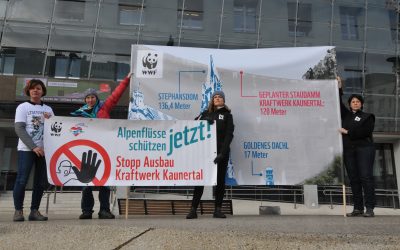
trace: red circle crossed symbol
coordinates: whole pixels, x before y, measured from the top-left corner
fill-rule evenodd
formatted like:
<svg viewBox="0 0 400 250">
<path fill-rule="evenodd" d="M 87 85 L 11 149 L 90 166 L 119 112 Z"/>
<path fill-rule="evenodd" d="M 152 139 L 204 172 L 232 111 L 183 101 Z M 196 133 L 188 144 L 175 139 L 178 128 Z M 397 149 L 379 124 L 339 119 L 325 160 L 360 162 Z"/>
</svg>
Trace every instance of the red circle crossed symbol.
<svg viewBox="0 0 400 250">
<path fill-rule="evenodd" d="M 104 148 L 100 145 L 92 141 L 88 140 L 74 140 L 63 145 L 55 151 L 50 161 L 50 171 L 51 177 L 54 182 L 55 186 L 63 186 L 63 184 L 58 177 L 56 172 L 57 168 L 57 162 L 62 154 L 69 158 L 74 165 L 80 170 L 81 168 L 81 161 L 72 153 L 70 149 L 77 146 L 87 146 L 92 148 L 98 152 L 102 157 L 104 161 L 104 174 L 100 180 L 95 177 L 92 181 L 93 184 L 97 186 L 103 186 L 109 178 L 111 170 L 111 162 L 109 156 Z"/>
</svg>

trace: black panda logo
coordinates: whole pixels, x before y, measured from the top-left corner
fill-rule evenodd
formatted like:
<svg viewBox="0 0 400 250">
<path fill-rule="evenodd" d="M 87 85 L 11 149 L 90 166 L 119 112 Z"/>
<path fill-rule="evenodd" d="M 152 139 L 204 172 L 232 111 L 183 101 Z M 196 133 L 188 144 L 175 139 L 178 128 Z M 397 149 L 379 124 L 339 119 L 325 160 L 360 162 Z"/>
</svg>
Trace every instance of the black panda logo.
<svg viewBox="0 0 400 250">
<path fill-rule="evenodd" d="M 158 54 L 156 54 L 148 53 L 146 57 L 145 55 L 142 59 L 143 67 L 147 68 L 148 69 L 154 69 L 157 65 L 158 58 Z"/>
<path fill-rule="evenodd" d="M 59 122 L 54 122 L 51 126 L 51 131 L 56 133 L 57 134 L 61 132 L 62 128 L 62 122 L 58 123 Z"/>
</svg>

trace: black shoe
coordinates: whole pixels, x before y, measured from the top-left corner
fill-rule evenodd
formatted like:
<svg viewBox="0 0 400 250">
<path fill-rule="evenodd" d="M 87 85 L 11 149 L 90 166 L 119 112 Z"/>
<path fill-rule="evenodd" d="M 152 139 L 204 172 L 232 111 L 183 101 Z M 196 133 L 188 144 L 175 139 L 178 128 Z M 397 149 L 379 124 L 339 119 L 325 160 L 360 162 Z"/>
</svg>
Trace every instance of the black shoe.
<svg viewBox="0 0 400 250">
<path fill-rule="evenodd" d="M 38 210 L 34 209 L 35 210 L 31 210 L 31 212 L 28 218 L 30 222 L 31 221 L 47 221 L 48 219 L 48 217 L 41 215 L 41 214 Z"/>
<path fill-rule="evenodd" d="M 198 218 L 197 213 L 195 209 L 191 209 L 189 213 L 187 214 L 186 219 L 196 219 Z"/>
<path fill-rule="evenodd" d="M 92 212 L 83 211 L 83 212 L 79 217 L 79 219 L 92 219 Z"/>
<path fill-rule="evenodd" d="M 213 215 L 213 218 L 226 218 L 226 215 L 223 213 L 222 212 L 220 208 L 216 208 Z"/>
<path fill-rule="evenodd" d="M 364 212 L 364 211 L 356 209 L 354 209 L 351 213 L 347 213 L 346 216 L 349 217 L 358 217 L 363 216 Z"/>
<path fill-rule="evenodd" d="M 98 214 L 98 218 L 101 219 L 115 219 L 115 215 L 114 215 L 108 210 L 100 210 Z"/>
<path fill-rule="evenodd" d="M 373 209 L 367 208 L 366 212 L 364 213 L 363 217 L 374 217 L 374 214 Z"/>
</svg>

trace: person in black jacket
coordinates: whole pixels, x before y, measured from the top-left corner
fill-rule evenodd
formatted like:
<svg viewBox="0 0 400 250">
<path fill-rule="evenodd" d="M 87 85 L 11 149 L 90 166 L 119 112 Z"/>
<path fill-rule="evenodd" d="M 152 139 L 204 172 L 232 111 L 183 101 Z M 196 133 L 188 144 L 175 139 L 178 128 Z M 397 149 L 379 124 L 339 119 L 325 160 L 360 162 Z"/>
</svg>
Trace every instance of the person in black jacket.
<svg viewBox="0 0 400 250">
<path fill-rule="evenodd" d="M 196 118 L 196 120 L 206 120 L 212 124 L 216 121 L 217 137 L 217 155 L 213 162 L 217 165 L 217 183 L 215 197 L 215 210 L 213 216 L 215 218 L 226 218 L 225 214 L 221 211 L 222 202 L 225 191 L 225 177 L 229 159 L 230 145 L 233 138 L 234 127 L 232 114 L 229 108 L 225 104 L 225 94 L 221 91 L 215 91 L 212 96 L 207 109 Z M 189 213 L 186 217 L 188 219 L 193 219 L 197 218 L 197 209 L 204 190 L 204 186 L 195 186 L 194 191 L 191 209 Z"/>
<path fill-rule="evenodd" d="M 373 210 L 375 206 L 375 192 L 373 172 L 373 167 L 375 156 L 375 147 L 373 142 L 372 133 L 374 129 L 375 120 L 375 116 L 370 113 L 362 112 L 364 100 L 361 95 L 353 94 L 349 97 L 348 102 L 350 109 L 346 108 L 341 100 L 341 110 L 342 126 L 339 130 L 343 137 L 343 158 L 349 179 L 353 195 L 354 204 L 354 208 L 352 212 L 347 214 L 347 216 L 355 216 L 374 217 Z M 341 99 L 343 94 L 341 80 L 338 76 L 339 91 Z M 365 202 L 366 211 L 364 214 L 364 200 Z"/>
</svg>

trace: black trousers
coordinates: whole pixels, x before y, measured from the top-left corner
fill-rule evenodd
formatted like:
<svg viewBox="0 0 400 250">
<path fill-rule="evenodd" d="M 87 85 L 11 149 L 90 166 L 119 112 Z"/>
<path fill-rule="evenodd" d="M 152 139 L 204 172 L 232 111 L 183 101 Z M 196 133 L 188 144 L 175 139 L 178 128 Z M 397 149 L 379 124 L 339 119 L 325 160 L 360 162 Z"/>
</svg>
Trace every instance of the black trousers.
<svg viewBox="0 0 400 250">
<path fill-rule="evenodd" d="M 366 208 L 374 209 L 376 201 L 375 198 L 375 190 L 373 172 L 373 167 L 375 156 L 375 148 L 372 144 L 371 146 L 361 147 L 345 147 L 343 155 L 344 155 L 344 162 L 350 182 L 351 187 L 353 195 L 354 205 L 354 209 L 360 210 L 364 210 L 364 200 Z"/>
<path fill-rule="evenodd" d="M 91 186 L 85 186 L 87 187 L 83 187 L 82 193 L 81 208 L 83 212 L 88 212 L 93 213 L 94 201 L 93 192 L 92 194 L 93 187 Z M 110 188 L 107 186 L 101 186 L 99 190 L 99 192 L 100 210 L 104 210 L 109 211 L 110 209 L 110 201 L 109 203 L 110 195 Z"/>
<path fill-rule="evenodd" d="M 217 183 L 215 195 L 215 207 L 221 207 L 225 191 L 225 177 L 227 169 L 229 158 L 228 159 L 224 159 L 221 163 L 217 165 Z M 204 191 L 204 186 L 195 186 L 194 191 L 192 203 L 192 208 L 196 208 L 197 209 Z"/>
</svg>

